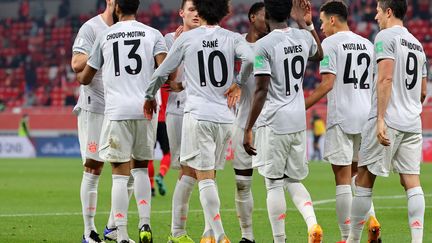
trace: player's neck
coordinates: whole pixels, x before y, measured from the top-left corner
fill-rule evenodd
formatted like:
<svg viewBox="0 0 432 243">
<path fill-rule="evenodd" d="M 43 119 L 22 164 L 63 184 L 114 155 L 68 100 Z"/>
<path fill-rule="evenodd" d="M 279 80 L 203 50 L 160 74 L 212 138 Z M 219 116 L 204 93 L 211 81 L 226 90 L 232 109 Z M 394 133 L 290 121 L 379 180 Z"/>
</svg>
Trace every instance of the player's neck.
<svg viewBox="0 0 432 243">
<path fill-rule="evenodd" d="M 272 31 L 276 29 L 286 29 L 288 28 L 288 24 L 285 22 L 279 22 L 269 21 L 270 32 L 271 31 Z"/>
<path fill-rule="evenodd" d="M 334 33 L 343 32 L 350 31 L 349 26 L 346 24 L 340 24 L 342 25 L 335 26 Z"/>
<path fill-rule="evenodd" d="M 108 7 L 101 15 L 102 18 L 105 23 L 109 26 L 113 25 L 113 21 L 112 16 L 109 12 L 109 11 Z"/>
<path fill-rule="evenodd" d="M 399 26 L 403 27 L 404 25 L 403 26 L 403 21 L 399 19 L 395 18 L 390 18 L 387 23 L 387 26 L 385 27 L 390 28 L 395 26 Z"/>
<path fill-rule="evenodd" d="M 252 28 L 250 28 L 246 36 L 246 38 L 247 42 L 251 43 L 255 43 L 259 38 L 259 33 Z"/>
<path fill-rule="evenodd" d="M 119 17 L 119 21 L 125 21 L 136 20 L 135 15 L 120 15 Z"/>
</svg>

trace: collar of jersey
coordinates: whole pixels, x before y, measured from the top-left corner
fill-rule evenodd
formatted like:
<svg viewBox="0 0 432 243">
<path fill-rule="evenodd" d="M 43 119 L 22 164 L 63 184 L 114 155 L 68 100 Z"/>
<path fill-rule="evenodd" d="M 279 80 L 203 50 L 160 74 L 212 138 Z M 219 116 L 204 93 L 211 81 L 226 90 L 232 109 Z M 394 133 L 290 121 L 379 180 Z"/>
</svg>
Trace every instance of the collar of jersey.
<svg viewBox="0 0 432 243">
<path fill-rule="evenodd" d="M 287 27 L 283 29 L 274 29 L 273 31 L 285 33 L 291 30 L 291 28 L 289 27 Z"/>
</svg>

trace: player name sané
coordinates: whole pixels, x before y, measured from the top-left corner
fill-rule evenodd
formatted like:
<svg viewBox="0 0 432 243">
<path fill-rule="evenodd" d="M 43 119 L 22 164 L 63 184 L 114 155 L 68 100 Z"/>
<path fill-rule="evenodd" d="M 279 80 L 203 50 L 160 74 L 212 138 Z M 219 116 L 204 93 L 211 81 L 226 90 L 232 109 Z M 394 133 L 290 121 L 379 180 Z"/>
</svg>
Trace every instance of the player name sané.
<svg viewBox="0 0 432 243">
<path fill-rule="evenodd" d="M 284 51 L 286 55 L 287 54 L 299 53 L 303 51 L 302 49 L 302 45 L 295 45 L 297 46 L 292 46 L 284 47 Z"/>
<path fill-rule="evenodd" d="M 114 33 L 107 35 L 106 40 L 109 40 L 121 38 L 129 38 L 140 37 L 144 37 L 146 36 L 145 31 L 132 31 L 128 32 L 120 32 Z"/>
<path fill-rule="evenodd" d="M 218 47 L 218 41 L 217 39 L 215 40 L 210 41 L 204 40 L 202 42 L 203 45 L 201 45 L 205 48 L 213 48 Z"/>
<path fill-rule="evenodd" d="M 345 43 L 347 44 L 343 44 L 342 46 L 344 50 L 344 51 L 351 50 L 367 50 L 367 49 L 365 44 L 357 43 Z"/>
<path fill-rule="evenodd" d="M 408 49 L 415 50 L 421 52 L 423 52 L 423 50 L 421 46 L 414 43 L 408 42 L 407 40 L 403 39 L 401 39 L 401 44 L 402 46 L 406 46 Z"/>
</svg>

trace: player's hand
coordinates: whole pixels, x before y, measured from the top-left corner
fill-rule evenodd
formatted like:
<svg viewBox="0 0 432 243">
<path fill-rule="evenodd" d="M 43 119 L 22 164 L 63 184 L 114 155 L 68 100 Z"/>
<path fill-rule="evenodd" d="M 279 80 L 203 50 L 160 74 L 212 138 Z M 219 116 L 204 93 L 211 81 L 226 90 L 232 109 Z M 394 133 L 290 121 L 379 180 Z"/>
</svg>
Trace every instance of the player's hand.
<svg viewBox="0 0 432 243">
<path fill-rule="evenodd" d="M 312 11 L 310 2 L 306 0 L 293 0 L 293 5 L 291 13 L 291 18 L 297 23 L 300 28 L 304 28 L 312 23 Z"/>
<path fill-rule="evenodd" d="M 385 123 L 384 119 L 378 119 L 377 122 L 377 138 L 380 144 L 384 146 L 388 146 L 391 144 L 389 138 L 388 138 L 386 133 L 387 129 L 387 127 Z"/>
<path fill-rule="evenodd" d="M 182 84 L 182 83 L 177 82 L 173 81 L 172 80 L 169 84 L 170 90 L 172 92 L 180 92 L 184 90 L 184 88 Z"/>
<path fill-rule="evenodd" d="M 177 39 L 183 32 L 183 25 L 180 25 L 176 30 L 175 32 L 174 39 Z"/>
<path fill-rule="evenodd" d="M 252 146 L 253 142 L 253 134 L 252 129 L 245 130 L 243 142 L 243 145 L 245 150 L 249 155 L 253 156 L 257 155 L 256 149 Z"/>
<path fill-rule="evenodd" d="M 230 108 L 234 107 L 239 100 L 241 95 L 241 88 L 235 83 L 234 82 L 224 94 L 227 98 L 227 103 L 229 108 Z"/>
<path fill-rule="evenodd" d="M 146 119 L 151 120 L 152 120 L 153 114 L 156 114 L 157 110 L 157 103 L 155 99 L 151 99 L 153 100 L 145 100 L 144 107 L 144 115 Z"/>
</svg>

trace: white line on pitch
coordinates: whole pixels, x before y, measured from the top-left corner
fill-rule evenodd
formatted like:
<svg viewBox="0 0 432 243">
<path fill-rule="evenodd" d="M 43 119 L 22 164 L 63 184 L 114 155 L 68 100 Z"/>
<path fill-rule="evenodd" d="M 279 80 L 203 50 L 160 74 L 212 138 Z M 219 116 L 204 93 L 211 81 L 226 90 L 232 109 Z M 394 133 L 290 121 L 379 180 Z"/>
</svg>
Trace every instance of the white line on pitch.
<svg viewBox="0 0 432 243">
<path fill-rule="evenodd" d="M 10 214 L 0 214 L 0 218 L 9 217 L 31 217 L 52 216 L 67 216 L 82 215 L 82 212 L 71 212 L 57 213 L 32 213 Z M 378 196 L 372 198 L 375 200 L 398 199 L 406 198 L 406 195 L 395 195 L 393 196 Z M 407 206 L 384 206 L 382 207 L 375 207 L 376 210 L 386 210 L 401 209 L 405 209 Z M 324 200 L 320 200 L 314 201 L 314 205 L 321 205 L 335 202 L 335 199 L 326 199 Z M 153 211 L 152 210 L 152 214 L 171 214 L 171 210 L 157 210 Z M 331 211 L 336 209 L 332 207 L 328 208 L 320 207 L 315 207 L 315 211 Z M 235 212 L 236 210 L 235 208 L 225 209 L 221 208 L 220 212 Z M 202 213 L 202 209 L 192 209 L 188 211 L 191 213 Z M 267 208 L 254 208 L 254 211 L 267 211 Z M 107 215 L 111 212 L 105 211 L 103 212 L 97 212 L 97 214 Z M 287 208 L 287 211 L 297 211 L 297 209 L 293 208 Z M 137 211 L 129 211 L 129 214 L 137 214 Z M 432 194 L 425 194 L 425 197 L 432 197 Z M 432 208 L 432 206 L 426 206 L 426 208 Z"/>
</svg>

